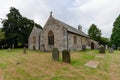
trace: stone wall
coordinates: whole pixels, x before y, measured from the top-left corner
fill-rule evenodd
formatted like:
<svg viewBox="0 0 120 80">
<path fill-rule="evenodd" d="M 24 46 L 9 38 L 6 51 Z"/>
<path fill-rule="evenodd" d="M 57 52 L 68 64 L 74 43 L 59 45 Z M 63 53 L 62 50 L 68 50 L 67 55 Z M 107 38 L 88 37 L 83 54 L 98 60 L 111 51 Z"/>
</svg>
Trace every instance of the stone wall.
<svg viewBox="0 0 120 80">
<path fill-rule="evenodd" d="M 43 30 L 36 27 L 35 27 L 33 28 L 28 40 L 28 47 L 29 49 L 33 49 L 34 45 L 35 47 L 36 48 L 34 49 L 39 50 L 40 46 L 40 41 L 39 43 L 40 39 L 40 32 Z M 34 44 L 33 39 L 34 35 L 36 38 L 35 37 L 35 42 Z"/>
<path fill-rule="evenodd" d="M 41 45 L 41 50 L 44 51 L 44 50 L 48 51 L 52 51 L 53 48 L 58 48 L 60 52 L 61 51 L 66 49 L 75 50 L 80 50 L 82 49 L 82 45 L 86 45 L 87 48 L 90 47 L 89 39 L 72 33 L 69 33 L 65 27 L 60 23 L 55 20 L 54 19 L 53 17 L 49 17 L 48 21 L 47 21 L 43 30 L 41 33 L 41 43 L 40 41 Z M 54 45 L 48 45 L 48 32 L 51 31 L 52 31 L 54 35 Z M 74 44 L 74 35 L 76 38 L 76 44 Z"/>
<path fill-rule="evenodd" d="M 91 42 L 93 42 L 96 49 L 97 45 L 97 42 L 88 38 L 86 38 L 82 36 L 72 33 L 66 29 L 66 26 L 65 28 L 64 23 L 60 22 L 57 20 L 56 20 L 51 16 L 50 16 L 43 29 L 39 29 L 35 27 L 33 29 L 29 37 L 29 41 L 28 46 L 29 44 L 29 49 L 33 49 L 34 45 L 35 47 L 36 51 L 37 50 L 41 49 L 39 50 L 46 51 L 52 51 L 54 47 L 55 48 L 58 48 L 59 51 L 66 50 L 64 49 L 76 50 L 80 50 L 82 49 L 82 45 L 86 45 L 87 48 L 90 48 L 91 46 Z M 53 33 L 54 37 L 54 45 L 49 45 L 48 42 L 48 34 L 50 30 Z M 36 36 L 36 43 L 33 43 L 33 36 Z"/>
<path fill-rule="evenodd" d="M 67 41 L 66 43 L 67 39 L 67 36 L 66 38 L 67 34 L 67 30 L 61 25 L 56 23 L 58 22 L 56 21 L 51 17 L 50 17 L 47 22 L 47 23 L 44 28 L 41 34 L 41 43 L 40 41 L 41 45 L 41 48 L 42 52 L 45 48 L 46 51 L 52 51 L 53 48 L 58 48 L 60 52 L 61 51 L 65 49 L 67 49 Z M 54 45 L 48 45 L 48 32 L 51 30 L 53 32 L 54 36 Z"/>
<path fill-rule="evenodd" d="M 82 45 L 86 45 L 88 48 L 89 44 L 89 40 L 86 38 L 75 34 L 69 33 L 68 36 L 68 49 L 73 50 L 81 50 L 82 49 Z M 74 43 L 74 37 L 76 37 L 76 43 Z"/>
</svg>

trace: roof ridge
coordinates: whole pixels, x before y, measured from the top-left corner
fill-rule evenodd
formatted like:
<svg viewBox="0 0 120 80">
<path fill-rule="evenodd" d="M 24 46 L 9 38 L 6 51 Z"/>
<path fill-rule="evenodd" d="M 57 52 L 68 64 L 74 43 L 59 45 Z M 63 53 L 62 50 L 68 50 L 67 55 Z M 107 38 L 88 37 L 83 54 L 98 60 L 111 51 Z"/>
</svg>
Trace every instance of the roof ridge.
<svg viewBox="0 0 120 80">
<path fill-rule="evenodd" d="M 52 18 L 61 24 L 64 25 L 65 28 L 67 28 L 67 30 L 71 32 L 85 37 L 89 38 L 90 37 L 81 30 L 80 32 L 77 28 L 71 26 L 71 25 L 68 24 L 62 21 L 57 19 L 52 16 L 50 17 Z"/>
<path fill-rule="evenodd" d="M 59 22 L 61 22 L 69 26 L 70 27 L 75 28 L 73 29 L 77 29 L 68 24 L 64 22 L 53 17 L 53 18 Z"/>
</svg>

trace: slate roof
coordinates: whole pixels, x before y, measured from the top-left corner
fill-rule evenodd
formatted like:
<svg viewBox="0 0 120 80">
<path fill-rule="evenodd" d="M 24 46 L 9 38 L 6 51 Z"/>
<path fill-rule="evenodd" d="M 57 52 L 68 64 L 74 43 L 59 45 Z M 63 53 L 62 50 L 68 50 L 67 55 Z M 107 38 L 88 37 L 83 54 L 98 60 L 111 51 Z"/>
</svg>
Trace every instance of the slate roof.
<svg viewBox="0 0 120 80">
<path fill-rule="evenodd" d="M 54 18 L 54 20 L 56 20 L 59 24 L 64 26 L 68 31 L 69 32 L 79 35 L 84 37 L 89 38 L 89 36 L 82 31 L 79 30 L 63 22 L 59 20 Z"/>
</svg>

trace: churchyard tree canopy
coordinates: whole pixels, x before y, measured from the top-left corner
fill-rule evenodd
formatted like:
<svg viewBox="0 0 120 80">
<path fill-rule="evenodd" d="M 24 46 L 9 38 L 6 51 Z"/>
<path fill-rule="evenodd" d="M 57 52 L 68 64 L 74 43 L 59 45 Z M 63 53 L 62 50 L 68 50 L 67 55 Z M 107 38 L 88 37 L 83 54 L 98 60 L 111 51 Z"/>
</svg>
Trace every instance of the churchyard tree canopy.
<svg viewBox="0 0 120 80">
<path fill-rule="evenodd" d="M 6 43 L 10 46 L 13 44 L 17 45 L 18 43 L 22 43 L 23 45 L 27 43 L 28 42 L 28 38 L 32 29 L 35 24 L 36 26 L 37 27 L 42 28 L 42 27 L 34 22 L 34 21 L 22 16 L 19 11 L 20 10 L 15 9 L 17 8 L 11 7 L 10 10 L 10 12 L 6 15 L 7 19 L 3 19 L 2 22 L 3 26 L 2 30 L 6 33 L 5 34 Z"/>
<path fill-rule="evenodd" d="M 88 32 L 88 36 L 89 34 L 90 38 L 99 42 L 100 42 L 101 36 L 101 30 L 98 29 L 100 28 L 96 28 L 98 27 L 94 24 L 92 24 L 89 29 Z"/>
<path fill-rule="evenodd" d="M 117 47 L 115 48 L 120 47 L 120 14 L 116 19 L 113 25 L 114 26 L 112 32 L 111 36 L 111 40 L 112 44 L 113 44 Z"/>
</svg>

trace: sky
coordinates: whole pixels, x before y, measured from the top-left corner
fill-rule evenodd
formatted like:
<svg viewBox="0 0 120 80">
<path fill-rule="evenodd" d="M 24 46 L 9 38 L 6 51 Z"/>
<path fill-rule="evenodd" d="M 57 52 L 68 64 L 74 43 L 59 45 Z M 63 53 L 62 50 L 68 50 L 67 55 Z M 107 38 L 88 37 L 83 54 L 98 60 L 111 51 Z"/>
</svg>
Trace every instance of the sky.
<svg viewBox="0 0 120 80">
<path fill-rule="evenodd" d="M 110 37 L 112 32 L 113 24 L 115 20 L 118 16 L 120 13 L 120 0 L 0 0 L 0 18 L 6 19 L 6 14 L 10 12 L 9 11 L 10 7 L 14 7 L 17 9 L 18 9 L 22 16 L 26 17 L 33 20 L 37 23 L 44 27 L 45 24 L 50 15 L 51 10 L 54 13 L 51 15 L 57 19 L 62 21 L 76 28 L 78 28 L 78 25 L 81 25 L 82 27 L 82 29 L 87 35 L 89 27 L 93 24 L 97 25 L 97 26 L 102 32 L 102 36 L 105 37 L 109 38 Z M 0 27 L 2 27 L 2 24 L 0 24 Z"/>
</svg>

